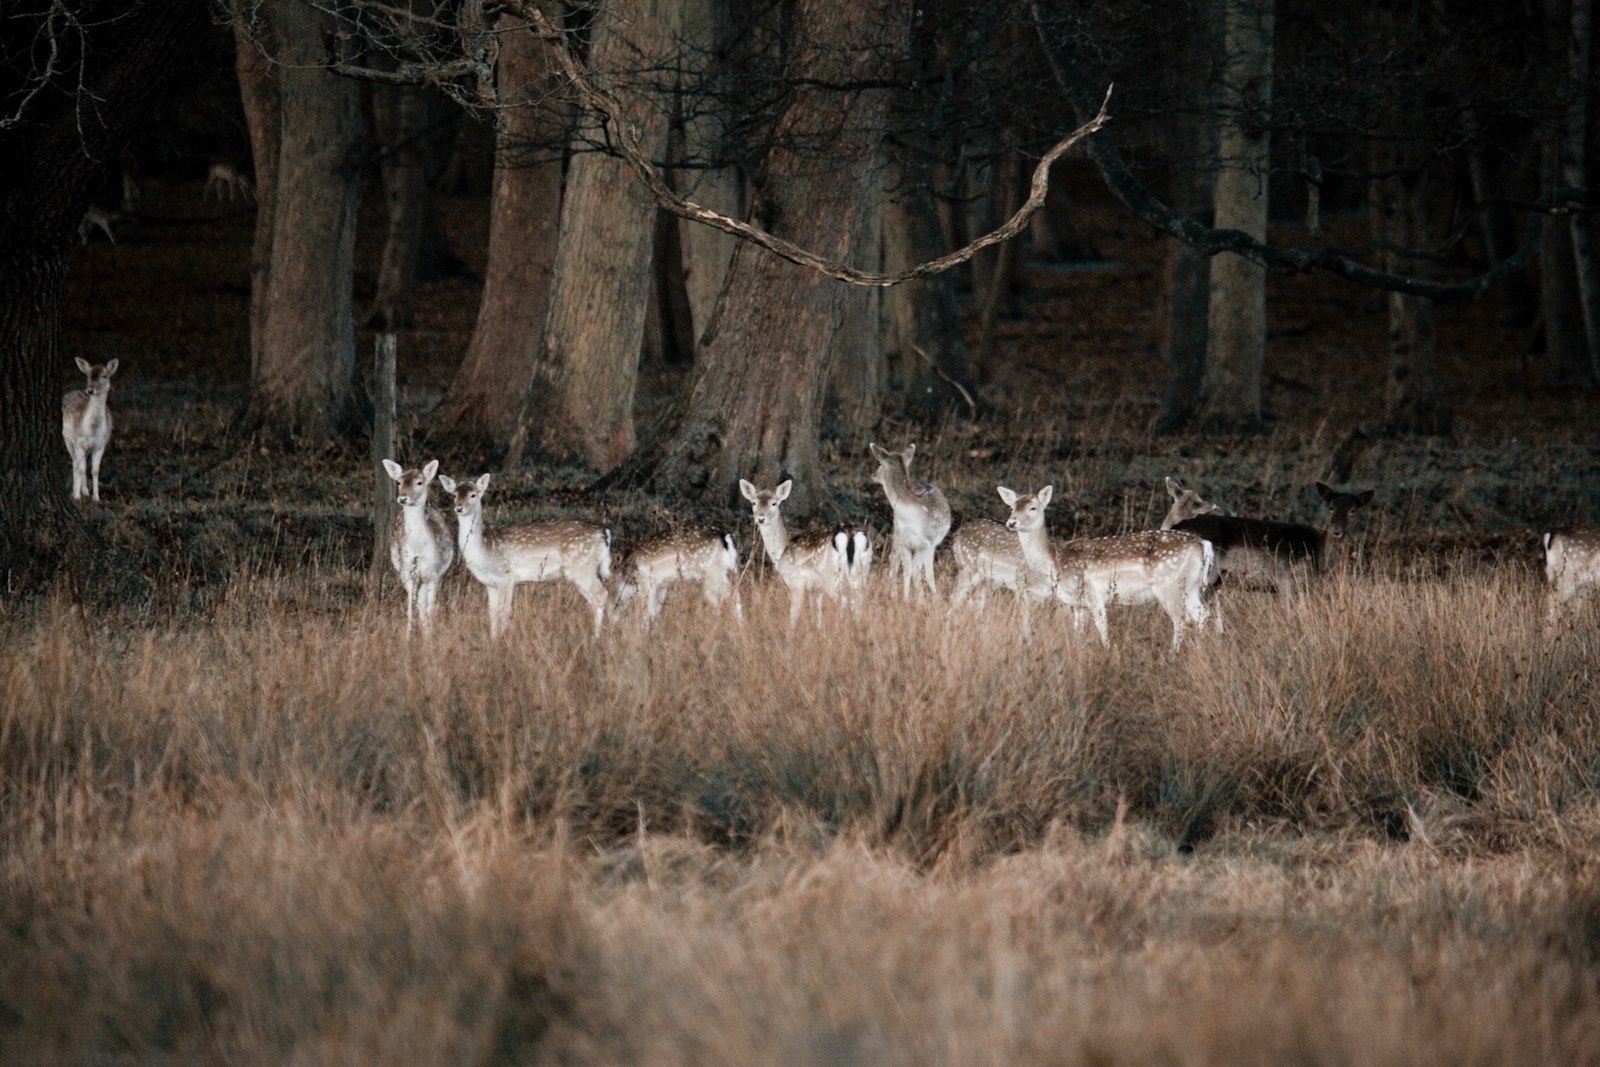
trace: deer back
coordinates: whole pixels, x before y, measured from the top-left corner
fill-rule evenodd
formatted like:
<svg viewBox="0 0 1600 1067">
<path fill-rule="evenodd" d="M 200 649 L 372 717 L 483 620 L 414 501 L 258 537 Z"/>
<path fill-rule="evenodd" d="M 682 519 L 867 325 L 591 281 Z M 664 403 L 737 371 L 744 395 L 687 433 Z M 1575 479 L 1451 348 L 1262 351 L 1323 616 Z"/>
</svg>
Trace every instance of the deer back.
<svg viewBox="0 0 1600 1067">
<path fill-rule="evenodd" d="M 610 570 L 610 532 L 596 525 L 573 520 L 554 520 L 485 530 L 483 535 L 486 552 L 500 563 L 509 575 L 519 581 L 536 581 L 564 576 L 608 575 Z"/>
</svg>

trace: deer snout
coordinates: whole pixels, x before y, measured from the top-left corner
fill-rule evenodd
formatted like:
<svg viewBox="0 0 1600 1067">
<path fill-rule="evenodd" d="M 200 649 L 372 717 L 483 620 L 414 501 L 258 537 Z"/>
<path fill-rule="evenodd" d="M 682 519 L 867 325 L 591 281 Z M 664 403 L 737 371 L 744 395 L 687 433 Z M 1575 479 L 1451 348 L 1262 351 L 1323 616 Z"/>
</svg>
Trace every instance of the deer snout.
<svg viewBox="0 0 1600 1067">
<path fill-rule="evenodd" d="M 1018 523 L 1016 518 L 1012 517 L 1007 519 L 1005 525 L 1008 530 L 1016 531 L 1018 527 Z"/>
</svg>

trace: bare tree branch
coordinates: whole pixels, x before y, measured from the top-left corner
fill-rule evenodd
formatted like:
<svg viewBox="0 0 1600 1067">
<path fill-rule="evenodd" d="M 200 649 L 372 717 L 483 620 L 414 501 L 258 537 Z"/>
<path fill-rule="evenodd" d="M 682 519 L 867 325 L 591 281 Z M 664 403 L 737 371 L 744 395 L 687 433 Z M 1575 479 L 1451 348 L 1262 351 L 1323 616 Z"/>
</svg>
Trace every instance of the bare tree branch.
<svg viewBox="0 0 1600 1067">
<path fill-rule="evenodd" d="M 1459 302 L 1475 299 L 1497 282 L 1525 266 L 1538 251 L 1543 224 L 1541 212 L 1530 213 L 1521 246 L 1510 256 L 1474 278 L 1457 282 L 1438 282 L 1381 270 L 1352 259 L 1333 248 L 1300 246 L 1280 248 L 1256 240 L 1238 230 L 1210 228 L 1191 217 L 1174 210 L 1149 191 L 1133 173 L 1113 144 L 1103 138 L 1088 141 L 1084 149 L 1109 189 L 1124 206 L 1153 227 L 1210 255 L 1229 251 L 1278 273 L 1305 273 L 1322 270 L 1372 288 L 1424 297 L 1441 302 Z M 1047 31 L 1037 0 L 1030 4 L 1034 24 L 1053 75 L 1075 113 L 1082 115 L 1092 106 L 1092 90 L 1073 73 L 1082 67 L 1060 56 L 1060 46 Z"/>
<path fill-rule="evenodd" d="M 1109 123 L 1110 88 L 1093 118 L 1056 144 L 1042 156 L 1033 173 L 1029 197 L 1014 215 L 997 229 L 944 256 L 892 273 L 865 272 L 828 260 L 763 229 L 715 211 L 677 195 L 664 180 L 658 168 L 640 148 L 636 131 L 623 117 L 623 106 L 606 88 L 597 84 L 570 48 L 563 33 L 548 22 L 536 7 L 510 0 L 500 6 L 528 20 L 536 33 L 553 47 L 565 73 L 585 105 L 606 118 L 616 152 L 632 168 L 661 208 L 679 217 L 704 224 L 753 243 L 789 261 L 856 286 L 887 287 L 936 274 L 963 263 L 978 252 L 1016 236 L 1045 202 L 1050 166 L 1065 153 Z"/>
</svg>

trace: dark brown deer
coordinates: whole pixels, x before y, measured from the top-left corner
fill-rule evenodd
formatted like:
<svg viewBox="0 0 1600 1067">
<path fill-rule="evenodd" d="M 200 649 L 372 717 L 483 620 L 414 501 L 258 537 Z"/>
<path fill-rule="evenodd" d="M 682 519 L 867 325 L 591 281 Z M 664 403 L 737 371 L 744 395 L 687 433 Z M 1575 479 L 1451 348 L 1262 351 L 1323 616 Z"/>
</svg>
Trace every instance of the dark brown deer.
<svg viewBox="0 0 1600 1067">
<path fill-rule="evenodd" d="M 1211 542 L 1217 550 L 1215 574 L 1265 579 L 1275 586 L 1285 607 L 1291 604 L 1293 582 L 1325 573 L 1338 563 L 1354 512 L 1372 501 L 1374 493 L 1371 489 L 1358 494 L 1339 492 L 1318 481 L 1315 488 L 1329 508 L 1326 526 L 1320 530 L 1307 525 L 1216 514 L 1202 514 L 1176 523 L 1173 529 L 1195 534 Z M 1216 616 L 1219 630 L 1221 625 L 1220 612 Z"/>
</svg>

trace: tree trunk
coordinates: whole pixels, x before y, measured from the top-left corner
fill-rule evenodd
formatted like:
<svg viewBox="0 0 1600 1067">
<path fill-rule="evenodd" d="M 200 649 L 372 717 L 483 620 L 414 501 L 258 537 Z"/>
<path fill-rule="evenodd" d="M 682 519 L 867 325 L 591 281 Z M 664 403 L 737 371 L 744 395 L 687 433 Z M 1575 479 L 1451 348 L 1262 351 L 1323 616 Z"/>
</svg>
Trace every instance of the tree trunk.
<svg viewBox="0 0 1600 1067">
<path fill-rule="evenodd" d="M 415 327 L 414 289 L 419 275 L 427 198 L 424 141 L 428 119 L 428 104 L 421 88 L 376 83 L 370 86 L 375 137 L 380 155 L 379 169 L 386 210 L 385 239 L 373 301 L 363 320 L 367 326 L 388 332 Z"/>
<path fill-rule="evenodd" d="M 1561 166 L 1561 178 L 1564 196 L 1571 199 L 1576 207 L 1586 207 L 1590 201 L 1587 186 L 1588 107 L 1593 28 L 1592 0 L 1570 0 L 1567 69 L 1567 102 Z M 1591 216 L 1587 211 L 1577 210 L 1568 216 L 1572 255 L 1589 363 L 1588 379 L 1591 385 L 1600 379 L 1600 265 L 1597 261 Z"/>
<path fill-rule="evenodd" d="M 605 472 L 632 453 L 635 446 L 633 408 L 650 290 L 657 205 L 624 161 L 614 155 L 579 147 L 569 168 L 548 315 L 526 404 L 508 450 L 507 465 L 518 466 L 525 446 L 536 446 L 547 458 L 579 462 Z M 623 71 L 649 71 L 672 45 L 676 34 L 676 0 L 644 0 L 628 5 L 608 0 L 592 18 L 589 65 L 614 80 Z M 644 152 L 659 159 L 666 148 L 668 111 L 659 93 L 635 84 L 621 89 Z M 598 116 L 589 116 L 585 125 L 598 126 Z"/>
<path fill-rule="evenodd" d="M 271 0 L 266 7 L 280 46 L 281 133 L 277 170 L 278 190 L 273 212 L 269 289 L 258 364 L 252 377 L 250 398 L 239 422 L 243 431 L 285 448 L 322 444 L 352 432 L 362 419 L 356 387 L 352 282 L 359 144 L 363 129 L 358 83 L 328 72 L 325 38 L 339 34 L 339 22 L 295 0 Z"/>
<path fill-rule="evenodd" d="M 837 408 L 841 431 L 857 437 L 870 431 L 880 422 L 885 392 L 884 290 L 873 287 L 849 287 L 834 344 L 835 356 L 832 377 L 832 393 Z M 881 271 L 883 264 L 883 231 L 881 210 L 866 211 L 853 241 L 849 265 L 867 271 Z M 872 204 L 882 203 L 883 182 L 876 167 L 865 197 Z M 851 447 L 865 447 L 863 441 Z"/>
<path fill-rule="evenodd" d="M 694 338 L 698 343 L 720 296 L 738 239 L 720 230 L 685 220 L 674 219 L 679 235 Z M 722 49 L 729 24 L 728 0 L 684 0 L 681 11 L 687 86 L 692 93 L 696 82 L 707 75 Z M 683 196 L 736 219 L 744 216 L 743 178 L 735 166 L 707 166 L 683 170 L 674 176 Z M 683 157 L 693 162 L 720 158 L 725 151 L 723 120 L 711 107 L 697 106 L 683 119 L 681 132 Z"/>
<path fill-rule="evenodd" d="M 249 332 L 251 381 L 255 379 L 261 365 L 261 345 L 266 335 L 266 313 L 270 291 L 271 244 L 278 185 L 277 179 L 279 146 L 281 138 L 281 110 L 276 68 L 267 56 L 277 54 L 277 40 L 264 9 L 253 0 L 230 0 L 238 79 L 250 139 L 255 180 L 256 212 L 249 264 L 250 282 Z"/>
<path fill-rule="evenodd" d="M 820 418 L 832 344 L 844 302 L 846 285 L 744 243 L 737 249 L 711 331 L 697 359 L 686 397 L 669 418 L 660 446 L 618 473 L 623 478 L 644 477 L 660 488 L 732 505 L 739 477 L 770 485 L 788 476 L 796 479 L 794 510 L 805 513 L 822 490 L 819 457 Z M 778 120 L 756 184 L 757 218 L 775 232 L 831 259 L 847 260 L 860 227 L 887 112 L 886 90 L 866 89 L 849 95 L 819 90 L 794 92 Z M 886 0 L 842 7 L 819 0 L 799 0 L 793 12 L 787 62 L 789 76 L 812 86 L 840 85 L 882 75 L 887 64 L 906 53 L 909 3 Z M 826 158 L 796 148 L 830 144 Z"/>
<path fill-rule="evenodd" d="M 1214 195 L 1215 226 L 1238 230 L 1257 240 L 1265 240 L 1267 229 L 1270 132 L 1267 113 L 1271 98 L 1274 16 L 1273 0 L 1222 0 L 1223 65 L 1217 94 L 1219 170 Z M 1199 418 L 1213 428 L 1252 431 L 1261 429 L 1264 415 L 1263 380 L 1267 332 L 1265 269 L 1235 254 L 1224 252 L 1211 258 L 1206 359 Z"/>
<path fill-rule="evenodd" d="M 78 597 L 107 602 L 143 593 L 147 582 L 126 561 L 115 557 L 84 518 L 84 510 L 69 495 L 71 481 L 61 437 L 61 386 L 66 366 L 61 347 L 61 321 L 66 249 L 96 187 L 108 177 L 105 161 L 117 159 L 131 134 L 143 124 L 159 99 L 193 68 L 173 59 L 203 51 L 210 27 L 206 4 L 187 2 L 79 5 L 70 38 L 56 42 L 65 48 L 56 91 L 38 94 L 25 106 L 22 122 L 0 132 L 0 204 L 0 364 L 0 486 L 0 584 L 4 605 L 18 604 L 65 574 Z M 57 27 L 40 16 L 42 4 L 13 3 L 0 13 L 0 37 Z M 18 101 L 32 85 L 30 73 L 9 64 L 0 70 L 0 99 Z M 95 122 L 82 121 L 91 106 Z"/>
<path fill-rule="evenodd" d="M 538 343 L 544 327 L 555 254 L 562 185 L 562 147 L 570 122 L 570 109 L 556 102 L 556 67 L 548 46 L 530 31 L 502 35 L 496 71 L 497 93 L 500 100 L 485 281 L 471 341 L 451 386 L 430 419 L 428 438 L 432 446 L 489 455 L 501 452 L 514 431 L 533 377 Z"/>
</svg>

